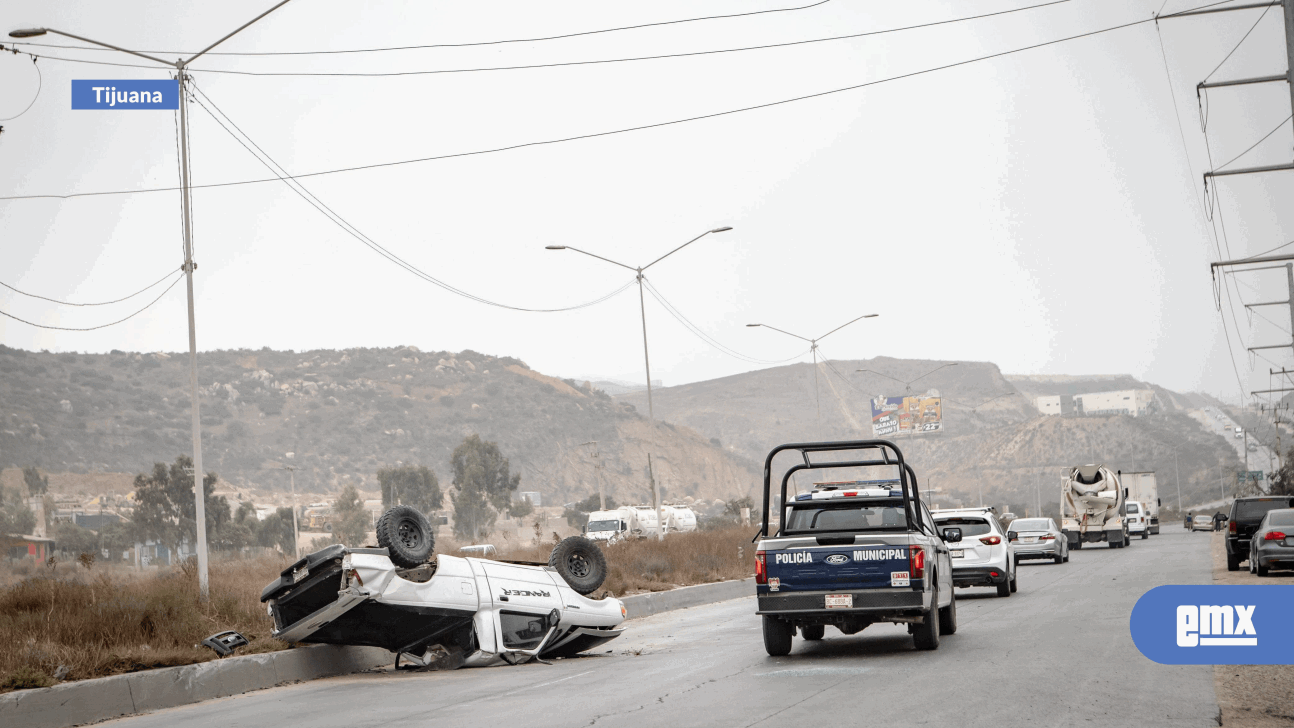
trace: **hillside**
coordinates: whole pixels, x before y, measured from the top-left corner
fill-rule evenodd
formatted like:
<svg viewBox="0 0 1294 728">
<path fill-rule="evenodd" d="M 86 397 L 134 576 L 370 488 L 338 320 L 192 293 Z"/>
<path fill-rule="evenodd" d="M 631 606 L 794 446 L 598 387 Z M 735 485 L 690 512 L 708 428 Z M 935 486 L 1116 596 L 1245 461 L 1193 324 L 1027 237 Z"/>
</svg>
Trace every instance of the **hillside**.
<svg viewBox="0 0 1294 728">
<path fill-rule="evenodd" d="M 760 462 L 771 447 L 784 442 L 824 439 L 871 438 L 869 398 L 880 395 L 900 396 L 909 380 L 915 393 L 936 388 L 944 398 L 944 430 L 935 434 L 898 441 L 926 484 L 940 490 L 934 501 L 944 505 L 990 503 L 1023 508 L 1041 501 L 1048 510 L 1055 509 L 1060 478 L 1067 467 L 1096 460 L 1119 470 L 1156 470 L 1165 506 L 1175 506 L 1179 471 L 1184 506 L 1217 498 L 1219 483 L 1240 467 L 1234 450 L 1224 438 L 1203 430 L 1187 411 L 1213 402 L 1202 395 L 1178 393 L 1125 376 L 1095 377 L 1039 377 L 1005 376 L 992 363 L 962 362 L 922 376 L 949 362 L 879 358 L 857 361 L 832 361 L 819 365 L 820 423 L 815 402 L 812 364 L 797 364 L 654 391 L 656 416 L 687 426 L 719 441 L 728 450 Z M 1142 416 L 1044 417 L 1032 406 L 1032 398 L 1044 394 L 1071 394 L 1126 388 L 1150 388 L 1157 392 L 1158 411 Z M 645 393 L 629 393 L 616 399 L 645 408 Z"/>
<path fill-rule="evenodd" d="M 727 499 L 745 494 L 758 480 L 758 471 L 736 453 L 725 453 L 694 431 L 665 424 L 652 425 L 629 404 L 618 402 L 591 385 L 541 375 L 516 359 L 467 351 L 427 353 L 411 348 L 332 351 L 218 351 L 199 354 L 205 468 L 232 485 L 287 490 L 287 473 L 274 467 L 292 452 L 298 490 L 330 494 L 349 481 L 373 491 L 376 470 L 399 463 L 427 464 L 448 487 L 451 451 L 470 433 L 496 442 L 522 477 L 520 490 L 541 492 L 545 505 L 572 501 L 597 491 L 591 440 L 598 440 L 607 492 L 622 501 L 641 501 L 647 492 L 646 455 L 651 451 L 656 475 L 668 495 Z M 0 346 L 0 468 L 34 465 L 56 473 L 137 473 L 191 450 L 187 355 L 114 352 L 106 355 L 33 353 Z"/>
</svg>

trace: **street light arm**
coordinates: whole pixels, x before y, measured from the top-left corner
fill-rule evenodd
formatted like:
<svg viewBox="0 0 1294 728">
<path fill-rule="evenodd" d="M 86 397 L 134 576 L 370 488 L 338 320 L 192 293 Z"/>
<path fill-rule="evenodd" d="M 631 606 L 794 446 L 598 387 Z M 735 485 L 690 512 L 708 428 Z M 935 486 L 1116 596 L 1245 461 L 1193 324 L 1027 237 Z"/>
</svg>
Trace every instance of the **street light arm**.
<svg viewBox="0 0 1294 728">
<path fill-rule="evenodd" d="M 802 340 L 814 344 L 813 340 L 765 324 L 748 324 L 748 327 L 761 327 L 770 329 Z"/>
<path fill-rule="evenodd" d="M 233 31 L 210 45 L 201 51 L 184 61 L 179 65 L 186 66 L 198 58 L 258 21 L 289 2 L 291 0 L 282 0 L 275 5 Z"/>
<path fill-rule="evenodd" d="M 642 268 L 644 271 L 657 263 L 709 234 L 731 230 L 731 226 L 707 231 L 663 255 Z"/>
<path fill-rule="evenodd" d="M 816 338 L 819 340 L 848 326 L 853 323 L 865 318 L 870 318 L 877 317 L 879 314 L 867 314 L 850 321 Z"/>
<path fill-rule="evenodd" d="M 944 368 L 957 365 L 957 362 L 952 362 L 940 366 L 914 379 L 907 383 L 909 384 L 936 372 Z"/>
<path fill-rule="evenodd" d="M 115 50 L 140 57 L 171 67 L 176 65 L 174 62 L 168 61 L 146 54 L 130 50 L 106 43 L 50 28 L 45 28 L 43 31 L 71 38 L 84 42 Z"/>
<path fill-rule="evenodd" d="M 627 269 L 636 272 L 639 270 L 619 262 L 570 246 L 563 246 L 559 249 L 566 249 L 574 251 Z"/>
</svg>

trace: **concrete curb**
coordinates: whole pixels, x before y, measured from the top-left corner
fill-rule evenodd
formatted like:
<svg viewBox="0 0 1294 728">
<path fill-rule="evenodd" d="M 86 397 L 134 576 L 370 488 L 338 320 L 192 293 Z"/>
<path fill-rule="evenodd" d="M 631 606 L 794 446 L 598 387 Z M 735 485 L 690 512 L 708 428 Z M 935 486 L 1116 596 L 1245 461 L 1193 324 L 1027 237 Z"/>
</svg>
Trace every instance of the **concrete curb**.
<svg viewBox="0 0 1294 728">
<path fill-rule="evenodd" d="M 316 645 L 289 650 L 226 658 L 198 664 L 165 668 L 61 684 L 50 688 L 21 690 L 0 695 L 0 724 L 28 728 L 63 728 L 194 703 L 271 687 L 282 684 L 352 673 L 392 663 L 392 654 L 381 648 Z"/>
<path fill-rule="evenodd" d="M 382 648 L 314 645 L 289 650 L 226 658 L 198 664 L 172 667 L 60 684 L 50 688 L 20 690 L 0 695 L 0 725 L 27 728 L 65 728 L 210 700 L 291 683 L 353 673 L 392 664 L 394 655 Z M 628 619 L 754 595 L 753 577 L 747 579 L 683 587 L 667 591 L 623 597 Z"/>
<path fill-rule="evenodd" d="M 628 619 L 634 619 L 668 611 L 714 603 L 754 595 L 754 577 L 748 579 L 681 587 L 668 591 L 643 594 L 626 597 L 621 600 L 625 605 Z"/>
</svg>

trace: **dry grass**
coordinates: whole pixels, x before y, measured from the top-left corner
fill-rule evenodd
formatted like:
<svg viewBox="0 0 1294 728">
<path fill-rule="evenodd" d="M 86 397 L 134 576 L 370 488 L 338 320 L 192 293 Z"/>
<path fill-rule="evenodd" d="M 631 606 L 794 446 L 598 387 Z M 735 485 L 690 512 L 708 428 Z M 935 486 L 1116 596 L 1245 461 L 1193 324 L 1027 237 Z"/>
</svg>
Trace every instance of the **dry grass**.
<svg viewBox="0 0 1294 728">
<path fill-rule="evenodd" d="M 210 571 L 211 599 L 205 605 L 199 601 L 196 574 L 191 565 L 160 571 L 137 572 L 124 565 L 97 565 L 90 569 L 62 563 L 55 570 L 29 565 L 0 573 L 0 673 L 0 692 L 53 684 L 56 679 L 77 680 L 168 666 L 198 663 L 216 658 L 209 648 L 194 646 L 212 633 L 232 628 L 250 640 L 237 654 L 273 651 L 289 646 L 269 637 L 272 625 L 259 601 L 260 590 L 290 562 L 287 558 L 266 556 L 255 559 L 214 562 Z M 615 596 L 746 577 L 753 573 L 753 549 L 748 528 L 675 534 L 662 541 L 642 540 L 616 544 L 604 549 L 610 569 L 604 588 Z M 547 562 L 553 543 L 513 548 L 500 557 Z M 440 542 L 440 553 L 457 554 L 457 544 L 447 538 Z"/>
<path fill-rule="evenodd" d="M 610 570 L 604 588 L 615 596 L 644 592 L 661 591 L 680 586 L 746 578 L 753 575 L 754 553 L 750 529 L 732 528 L 669 535 L 664 541 L 649 539 L 620 542 L 603 549 Z M 502 557 L 524 560 L 547 561 L 553 544 L 547 543 L 541 546 L 511 549 Z"/>
<path fill-rule="evenodd" d="M 16 580 L 0 589 L 0 645 L 0 691 L 37 686 L 56 675 L 65 680 L 83 679 L 159 667 L 204 662 L 216 656 L 209 648 L 194 646 L 211 634 L 226 629 L 237 630 L 251 641 L 239 654 L 279 650 L 287 646 L 269 637 L 271 624 L 259 600 L 259 591 L 286 566 L 287 560 L 271 557 L 250 560 L 230 560 L 211 564 L 209 602 L 199 602 L 196 573 L 191 566 L 166 571 L 139 573 L 123 568 L 83 568 L 64 563 L 52 572 L 39 566 L 36 575 Z"/>
</svg>

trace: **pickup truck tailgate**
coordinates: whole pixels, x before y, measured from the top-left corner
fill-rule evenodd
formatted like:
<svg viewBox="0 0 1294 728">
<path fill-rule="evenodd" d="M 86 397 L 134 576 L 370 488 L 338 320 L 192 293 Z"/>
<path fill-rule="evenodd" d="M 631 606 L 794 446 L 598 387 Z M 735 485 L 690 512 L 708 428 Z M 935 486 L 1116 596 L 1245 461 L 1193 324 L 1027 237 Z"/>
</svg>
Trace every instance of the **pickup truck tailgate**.
<svg viewBox="0 0 1294 728">
<path fill-rule="evenodd" d="M 854 545 L 840 546 L 810 546 L 771 550 L 766 553 L 769 592 L 817 591 L 840 589 L 866 589 L 910 586 L 909 575 L 909 550 L 906 544 Z"/>
</svg>

